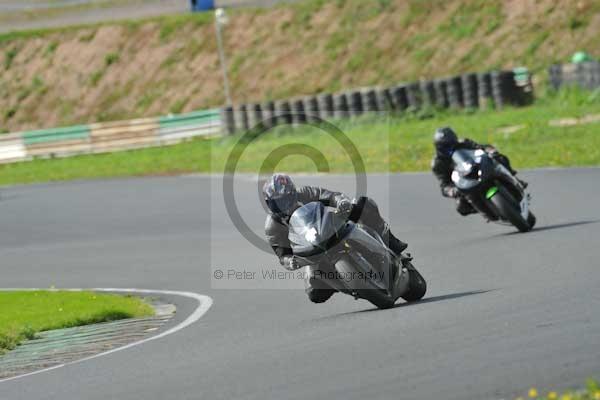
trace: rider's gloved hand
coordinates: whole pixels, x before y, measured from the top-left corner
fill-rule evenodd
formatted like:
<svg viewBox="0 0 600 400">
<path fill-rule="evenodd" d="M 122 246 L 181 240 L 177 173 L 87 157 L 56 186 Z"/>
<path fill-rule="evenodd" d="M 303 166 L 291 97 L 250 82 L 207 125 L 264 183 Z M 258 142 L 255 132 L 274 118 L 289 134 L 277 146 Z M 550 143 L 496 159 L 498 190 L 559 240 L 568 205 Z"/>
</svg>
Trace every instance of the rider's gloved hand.
<svg viewBox="0 0 600 400">
<path fill-rule="evenodd" d="M 337 210 L 341 213 L 345 214 L 349 214 L 352 211 L 353 205 L 350 199 L 344 198 L 339 201 L 337 205 Z"/>
<path fill-rule="evenodd" d="M 457 188 L 453 186 L 449 186 L 444 188 L 443 193 L 446 197 L 452 198 L 456 198 L 459 196 L 459 192 Z"/>
<path fill-rule="evenodd" d="M 498 151 L 495 147 L 491 146 L 486 146 L 484 149 L 488 154 L 493 155 L 497 154 L 498 152 Z"/>
<path fill-rule="evenodd" d="M 294 271 L 300 268 L 299 264 L 298 266 L 298 261 L 296 257 L 292 255 L 288 255 L 290 256 L 284 256 L 283 260 L 282 258 L 282 263 L 283 267 L 289 271 Z"/>
</svg>

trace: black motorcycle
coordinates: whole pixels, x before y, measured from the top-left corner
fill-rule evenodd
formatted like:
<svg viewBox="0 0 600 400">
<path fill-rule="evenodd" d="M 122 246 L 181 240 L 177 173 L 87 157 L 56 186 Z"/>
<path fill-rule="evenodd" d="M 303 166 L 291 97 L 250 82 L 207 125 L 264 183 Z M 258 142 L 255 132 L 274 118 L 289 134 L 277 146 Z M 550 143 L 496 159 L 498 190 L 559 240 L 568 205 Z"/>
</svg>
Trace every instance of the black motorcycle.
<svg viewBox="0 0 600 400">
<path fill-rule="evenodd" d="M 325 206 L 319 202 L 311 202 L 297 209 L 290 218 L 289 227 L 289 238 L 294 255 L 298 257 L 300 266 L 306 266 L 308 275 L 335 290 L 355 297 L 365 299 L 381 309 L 392 308 L 399 297 L 410 302 L 420 300 L 426 293 L 426 282 L 412 264 L 410 255 L 402 255 L 398 257 L 393 253 L 378 234 L 370 228 L 357 222 L 360 215 L 360 206 L 356 204 L 350 214 L 340 213 L 337 209 Z"/>
<path fill-rule="evenodd" d="M 511 173 L 507 168 L 483 150 L 458 149 L 452 155 L 455 167 L 452 173 L 451 178 L 456 187 L 460 191 L 479 213 L 485 216 L 487 220 L 504 224 L 510 224 L 516 227 L 519 231 L 524 232 L 530 231 L 535 226 L 536 218 L 530 209 L 530 196 L 522 185 Z"/>
</svg>

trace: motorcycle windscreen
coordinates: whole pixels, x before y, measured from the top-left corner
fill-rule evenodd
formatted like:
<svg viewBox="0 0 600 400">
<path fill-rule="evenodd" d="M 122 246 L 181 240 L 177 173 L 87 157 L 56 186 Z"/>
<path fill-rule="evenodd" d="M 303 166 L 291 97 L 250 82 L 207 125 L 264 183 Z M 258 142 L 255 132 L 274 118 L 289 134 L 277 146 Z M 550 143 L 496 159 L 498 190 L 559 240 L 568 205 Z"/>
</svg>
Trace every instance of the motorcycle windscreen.
<svg viewBox="0 0 600 400">
<path fill-rule="evenodd" d="M 454 165 L 454 169 L 451 178 L 458 189 L 463 190 L 470 190 L 479 184 L 478 174 L 482 159 L 485 152 L 481 150 L 458 149 L 453 153 L 452 158 Z"/>
<path fill-rule="evenodd" d="M 464 176 L 471 172 L 473 165 L 476 164 L 475 157 L 476 159 L 475 152 L 476 151 L 464 149 L 459 149 L 454 152 L 452 156 L 453 161 L 455 166 L 455 170 L 460 174 Z"/>
<path fill-rule="evenodd" d="M 346 222 L 344 218 L 336 214 L 332 208 L 326 207 L 321 202 L 311 202 L 297 209 L 290 218 L 289 227 L 289 233 L 288 237 L 290 241 L 292 249 L 295 254 L 304 254 L 313 253 L 326 250 L 328 242 L 340 231 Z"/>
</svg>

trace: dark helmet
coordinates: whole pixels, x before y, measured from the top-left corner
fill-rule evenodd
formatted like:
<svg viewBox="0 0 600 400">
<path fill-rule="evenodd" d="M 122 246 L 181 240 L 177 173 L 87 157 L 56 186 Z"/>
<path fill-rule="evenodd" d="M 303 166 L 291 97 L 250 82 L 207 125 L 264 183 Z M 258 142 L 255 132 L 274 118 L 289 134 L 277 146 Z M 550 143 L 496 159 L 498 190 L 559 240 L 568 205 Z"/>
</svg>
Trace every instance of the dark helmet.
<svg viewBox="0 0 600 400">
<path fill-rule="evenodd" d="M 293 182 L 289 176 L 284 174 L 275 174 L 263 185 L 263 192 L 265 203 L 272 214 L 281 217 L 289 217 L 296 207 L 298 197 L 296 188 Z"/>
<path fill-rule="evenodd" d="M 458 139 L 456 134 L 451 127 L 444 127 L 436 130 L 434 137 L 434 144 L 439 155 L 446 156 L 451 156 L 456 147 L 458 143 Z"/>
</svg>

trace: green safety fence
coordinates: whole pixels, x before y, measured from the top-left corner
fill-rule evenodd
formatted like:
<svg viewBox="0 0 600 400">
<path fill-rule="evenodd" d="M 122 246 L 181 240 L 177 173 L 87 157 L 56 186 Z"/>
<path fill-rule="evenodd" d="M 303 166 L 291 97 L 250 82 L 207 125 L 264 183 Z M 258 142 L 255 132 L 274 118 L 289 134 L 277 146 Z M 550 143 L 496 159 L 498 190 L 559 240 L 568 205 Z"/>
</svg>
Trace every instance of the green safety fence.
<svg viewBox="0 0 600 400">
<path fill-rule="evenodd" d="M 76 126 L 39 130 L 24 132 L 22 134 L 24 145 L 30 145 L 51 142 L 87 139 L 90 137 L 90 127 L 87 125 L 80 125 Z"/>
<path fill-rule="evenodd" d="M 208 124 L 219 122 L 221 118 L 219 109 L 211 109 L 183 114 L 168 116 L 163 116 L 158 118 L 159 126 L 162 128 L 167 128 L 184 126 L 207 123 Z"/>
</svg>

